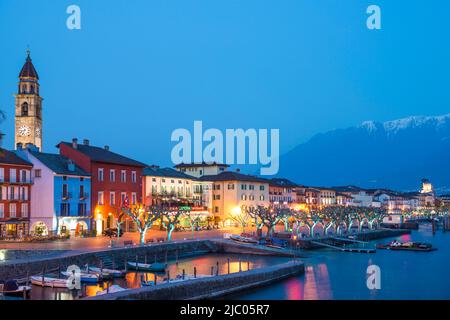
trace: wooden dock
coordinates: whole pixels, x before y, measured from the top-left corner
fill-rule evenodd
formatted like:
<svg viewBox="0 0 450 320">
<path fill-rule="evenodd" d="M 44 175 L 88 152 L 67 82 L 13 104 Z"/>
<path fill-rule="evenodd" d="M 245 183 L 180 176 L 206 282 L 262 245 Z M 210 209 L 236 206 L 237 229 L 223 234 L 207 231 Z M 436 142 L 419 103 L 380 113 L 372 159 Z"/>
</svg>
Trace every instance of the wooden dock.
<svg viewBox="0 0 450 320">
<path fill-rule="evenodd" d="M 348 243 L 359 243 L 366 244 L 368 243 L 363 241 L 344 238 L 333 237 L 328 239 L 315 240 L 311 240 L 311 244 L 312 243 L 318 246 L 323 247 L 329 248 L 343 252 L 364 253 L 375 253 L 377 249 L 366 247 L 349 247 L 345 245 Z"/>
</svg>

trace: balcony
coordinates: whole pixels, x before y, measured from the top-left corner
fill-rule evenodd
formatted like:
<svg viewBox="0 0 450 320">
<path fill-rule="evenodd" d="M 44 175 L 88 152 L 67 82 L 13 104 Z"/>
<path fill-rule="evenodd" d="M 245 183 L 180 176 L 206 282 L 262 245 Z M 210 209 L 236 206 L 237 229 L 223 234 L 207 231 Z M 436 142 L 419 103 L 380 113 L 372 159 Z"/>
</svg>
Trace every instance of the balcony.
<svg viewBox="0 0 450 320">
<path fill-rule="evenodd" d="M 11 185 L 18 185 L 31 184 L 34 182 L 30 179 L 18 179 L 12 180 L 8 179 L 0 178 L 0 184 Z"/>
<path fill-rule="evenodd" d="M 62 200 L 65 201 L 66 201 L 72 198 L 72 193 L 70 192 L 63 192 L 62 196 Z"/>
<path fill-rule="evenodd" d="M 85 200 L 89 198 L 89 193 L 87 192 L 83 192 L 79 194 L 79 199 L 81 200 Z"/>
</svg>

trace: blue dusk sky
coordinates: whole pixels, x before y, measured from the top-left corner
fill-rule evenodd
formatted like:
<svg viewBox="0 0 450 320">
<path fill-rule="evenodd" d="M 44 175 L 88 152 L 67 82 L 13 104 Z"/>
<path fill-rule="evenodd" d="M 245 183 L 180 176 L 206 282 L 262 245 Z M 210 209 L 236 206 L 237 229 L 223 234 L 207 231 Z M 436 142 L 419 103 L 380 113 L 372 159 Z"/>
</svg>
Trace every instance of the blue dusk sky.
<svg viewBox="0 0 450 320">
<path fill-rule="evenodd" d="M 0 128 L 6 135 L 2 147 L 12 148 L 14 137 L 14 94 L 17 90 L 18 74 L 25 60 L 27 45 L 40 78 L 44 123 L 44 151 L 57 152 L 55 145 L 62 140 L 89 138 L 93 145 L 110 145 L 112 150 L 150 164 L 171 165 L 170 152 L 174 145 L 169 138 L 175 128 L 193 129 L 193 120 L 202 120 L 204 128 L 280 128 L 281 155 L 318 132 L 356 125 L 365 120 L 385 121 L 412 115 L 436 115 L 449 113 L 450 37 L 448 18 L 450 6 L 449 0 L 418 1 L 406 0 L 170 0 L 70 0 L 0 0 L 0 107 L 7 115 Z M 380 5 L 382 12 L 382 30 L 371 31 L 366 28 L 366 8 L 371 4 Z M 66 9 L 71 3 L 81 7 L 81 30 L 69 30 L 66 26 Z"/>
</svg>

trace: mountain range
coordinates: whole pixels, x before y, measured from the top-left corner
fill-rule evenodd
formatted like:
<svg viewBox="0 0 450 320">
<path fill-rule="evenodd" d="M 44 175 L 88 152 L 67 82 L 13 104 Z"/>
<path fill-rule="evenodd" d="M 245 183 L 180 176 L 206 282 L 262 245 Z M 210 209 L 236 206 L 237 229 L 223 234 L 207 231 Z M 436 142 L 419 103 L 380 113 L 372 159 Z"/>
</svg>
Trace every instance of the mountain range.
<svg viewBox="0 0 450 320">
<path fill-rule="evenodd" d="M 339 129 L 315 135 L 307 142 L 299 145 L 280 157 L 280 170 L 278 175 L 285 177 L 304 185 L 321 186 L 354 185 L 369 188 L 388 188 L 405 191 L 419 190 L 421 178 L 428 178 L 433 184 L 437 192 L 444 193 L 450 191 L 450 114 L 439 116 L 413 116 L 398 120 L 383 122 L 367 121 L 357 126 L 344 129 Z"/>
</svg>

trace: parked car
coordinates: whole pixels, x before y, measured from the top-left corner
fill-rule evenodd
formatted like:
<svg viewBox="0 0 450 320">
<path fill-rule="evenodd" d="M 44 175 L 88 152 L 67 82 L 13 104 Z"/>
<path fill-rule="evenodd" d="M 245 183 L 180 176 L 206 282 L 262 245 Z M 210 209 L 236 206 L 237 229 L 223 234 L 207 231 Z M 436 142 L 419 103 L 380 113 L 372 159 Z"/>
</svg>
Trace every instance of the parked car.
<svg viewBox="0 0 450 320">
<path fill-rule="evenodd" d="M 105 230 L 104 230 L 103 234 L 104 236 L 113 237 L 117 237 L 118 231 L 118 229 L 116 228 L 110 228 Z M 120 232 L 120 237 L 122 237 L 124 233 L 123 229 L 121 229 Z"/>
</svg>

